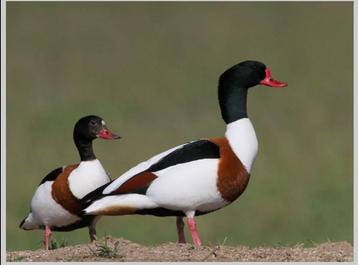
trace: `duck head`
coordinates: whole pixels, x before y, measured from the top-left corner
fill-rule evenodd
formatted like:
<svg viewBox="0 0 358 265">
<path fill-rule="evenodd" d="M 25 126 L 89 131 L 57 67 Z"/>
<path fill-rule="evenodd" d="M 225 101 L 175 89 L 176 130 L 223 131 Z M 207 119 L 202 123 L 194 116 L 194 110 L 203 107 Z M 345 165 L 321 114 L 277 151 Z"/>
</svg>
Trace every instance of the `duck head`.
<svg viewBox="0 0 358 265">
<path fill-rule="evenodd" d="M 97 138 L 108 139 L 114 140 L 115 139 L 120 139 L 121 137 L 111 132 L 106 126 L 104 120 L 100 117 L 93 115 L 85 116 L 76 122 L 73 133 L 73 138 L 76 146 L 78 150 L 82 161 L 87 161 L 97 159 L 93 151 L 92 145 L 92 141 Z"/>
<path fill-rule="evenodd" d="M 248 88 L 258 85 L 263 85 L 278 88 L 286 87 L 288 84 L 284 82 L 276 80 L 272 77 L 270 69 L 263 63 L 256 61 L 244 61 L 230 68 L 223 73 L 221 75 L 219 79 L 219 100 L 222 116 L 227 124 L 242 118 L 247 118 L 247 94 Z"/>
<path fill-rule="evenodd" d="M 94 115 L 90 115 L 85 117 L 84 117 L 77 121 L 76 125 L 75 123 L 74 131 L 73 135 L 75 140 L 82 141 L 91 141 L 97 138 L 108 139 L 120 139 L 121 137 L 113 133 L 107 128 L 104 120 L 100 117 Z"/>
<path fill-rule="evenodd" d="M 245 88 L 247 89 L 254 86 L 259 85 L 264 85 L 279 88 L 286 87 L 288 84 L 284 82 L 276 80 L 271 76 L 271 70 L 262 63 L 257 61 L 245 61 L 231 67 L 227 70 L 220 76 L 219 83 L 223 85 L 228 84 L 231 86 L 235 86 L 239 88 Z"/>
</svg>

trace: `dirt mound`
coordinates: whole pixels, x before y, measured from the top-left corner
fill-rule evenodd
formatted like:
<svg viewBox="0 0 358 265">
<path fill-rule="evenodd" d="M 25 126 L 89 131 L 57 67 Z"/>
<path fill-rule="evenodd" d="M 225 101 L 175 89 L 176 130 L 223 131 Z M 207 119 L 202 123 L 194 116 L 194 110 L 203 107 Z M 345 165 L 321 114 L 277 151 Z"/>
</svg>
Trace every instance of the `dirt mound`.
<svg viewBox="0 0 358 265">
<path fill-rule="evenodd" d="M 353 248 L 351 244 L 347 242 L 329 242 L 321 244 L 311 248 L 305 248 L 303 244 L 292 247 L 260 247 L 252 248 L 244 246 L 210 246 L 195 247 L 190 244 L 169 243 L 156 246 L 143 246 L 121 238 L 118 239 L 109 237 L 99 241 L 97 245 L 75 245 L 48 251 L 41 250 L 31 251 L 16 251 L 7 253 L 7 261 L 228 261 L 314 261 L 353 261 Z"/>
</svg>

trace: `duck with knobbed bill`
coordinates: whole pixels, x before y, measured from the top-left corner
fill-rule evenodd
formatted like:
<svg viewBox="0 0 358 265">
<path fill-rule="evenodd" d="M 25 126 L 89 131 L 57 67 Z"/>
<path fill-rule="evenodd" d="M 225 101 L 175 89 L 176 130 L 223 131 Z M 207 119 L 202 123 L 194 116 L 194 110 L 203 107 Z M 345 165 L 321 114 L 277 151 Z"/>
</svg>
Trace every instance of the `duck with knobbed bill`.
<svg viewBox="0 0 358 265">
<path fill-rule="evenodd" d="M 93 139 L 100 138 L 110 140 L 118 139 L 121 137 L 111 132 L 107 127 L 104 120 L 97 116 L 92 115 L 81 118 L 75 125 L 73 135 L 74 141 L 79 153 L 81 161 L 79 164 L 73 164 L 57 168 L 50 172 L 41 182 L 37 188 L 31 202 L 30 214 L 21 222 L 20 227 L 25 230 L 44 229 L 44 239 L 45 249 L 49 250 L 49 242 L 52 231 L 70 231 L 84 227 L 89 227 L 90 240 L 94 243 L 96 240 L 96 231 L 95 227 L 99 217 L 94 215 L 90 216 L 83 216 L 81 213 L 81 205 L 79 200 L 83 198 L 88 193 L 105 184 L 111 182 L 110 178 L 100 162 L 96 157 L 93 150 L 92 143 Z"/>
<path fill-rule="evenodd" d="M 272 78 L 269 68 L 259 61 L 245 61 L 234 66 L 225 71 L 219 78 L 218 96 L 222 117 L 226 124 L 226 132 L 224 137 L 202 139 L 183 144 L 161 153 L 135 166 L 113 181 L 90 193 L 82 199 L 84 206 L 83 214 L 110 215 L 136 214 L 162 216 L 176 216 L 178 237 L 180 243 L 185 243 L 183 216 L 187 218 L 187 222 L 194 245 L 201 246 L 201 241 L 196 227 L 195 216 L 209 213 L 225 207 L 238 198 L 244 191 L 248 184 L 252 167 L 258 151 L 258 143 L 254 128 L 247 114 L 247 99 L 248 89 L 257 85 L 261 85 L 279 88 L 287 86 L 287 84 Z"/>
</svg>

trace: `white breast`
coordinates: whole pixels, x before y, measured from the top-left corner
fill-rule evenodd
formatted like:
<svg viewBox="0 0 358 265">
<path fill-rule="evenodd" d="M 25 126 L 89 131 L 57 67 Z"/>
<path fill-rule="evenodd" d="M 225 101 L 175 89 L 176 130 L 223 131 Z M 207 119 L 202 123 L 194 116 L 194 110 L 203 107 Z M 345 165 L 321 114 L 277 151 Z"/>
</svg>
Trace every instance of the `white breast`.
<svg viewBox="0 0 358 265">
<path fill-rule="evenodd" d="M 236 155 L 240 160 L 243 164 L 248 172 L 250 173 L 252 167 L 256 157 L 258 150 L 258 143 L 255 131 L 253 126 L 251 122 L 248 118 L 244 118 L 228 124 L 227 127 L 226 133 L 225 135 L 229 142 L 231 147 Z"/>
<path fill-rule="evenodd" d="M 111 180 L 110 179 L 105 170 L 98 159 L 90 161 L 85 161 L 81 162 L 77 168 L 72 171 L 68 179 L 70 189 L 73 194 L 76 198 L 81 199 L 90 192 L 107 183 Z"/>
</svg>

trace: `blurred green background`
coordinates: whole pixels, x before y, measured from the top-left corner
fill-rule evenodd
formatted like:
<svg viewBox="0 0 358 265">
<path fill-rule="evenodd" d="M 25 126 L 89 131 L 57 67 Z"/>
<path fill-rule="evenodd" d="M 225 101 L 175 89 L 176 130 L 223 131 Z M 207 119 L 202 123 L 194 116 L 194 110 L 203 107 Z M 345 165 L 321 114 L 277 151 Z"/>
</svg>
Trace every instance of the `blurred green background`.
<svg viewBox="0 0 358 265">
<path fill-rule="evenodd" d="M 7 199 L 7 250 L 41 248 L 42 231 L 22 231 L 17 226 L 28 213 L 33 192 L 43 177 L 53 168 L 78 161 L 79 157 L 72 141 L 73 125 L 80 117 L 89 114 L 98 114 L 104 118 L 111 129 L 124 137 L 118 142 L 95 141 L 95 152 L 114 179 L 126 170 L 153 155 L 189 140 L 224 135 L 225 125 L 220 116 L 217 98 L 217 81 L 220 74 L 229 67 L 243 60 L 254 59 L 262 61 L 270 67 L 274 78 L 290 83 L 287 88 L 279 90 L 261 86 L 250 90 L 248 109 L 260 143 L 259 152 L 248 188 L 238 200 L 224 209 L 197 218 L 198 226 L 204 244 L 218 244 L 227 237 L 226 245 L 290 245 L 301 243 L 309 246 L 315 243 L 346 240 L 353 243 L 353 3 L 238 2 L 224 3 L 120 3 L 7 3 Z M 145 244 L 157 244 L 176 240 L 175 218 L 160 218 L 148 216 L 103 217 L 97 228 L 99 237 L 109 234 Z M 54 233 L 54 238 L 60 241 L 66 239 L 69 244 L 88 243 L 87 228 L 68 233 Z"/>
</svg>

